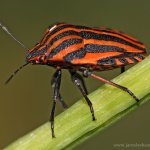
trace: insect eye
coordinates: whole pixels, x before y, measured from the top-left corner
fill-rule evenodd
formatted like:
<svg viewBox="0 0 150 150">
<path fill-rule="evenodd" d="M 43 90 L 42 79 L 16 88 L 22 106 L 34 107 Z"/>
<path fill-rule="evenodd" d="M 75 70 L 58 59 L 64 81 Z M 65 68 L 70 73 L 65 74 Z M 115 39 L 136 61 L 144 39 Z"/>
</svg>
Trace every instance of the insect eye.
<svg viewBox="0 0 150 150">
<path fill-rule="evenodd" d="M 40 62 L 44 60 L 44 57 L 42 55 L 39 59 L 39 63 Z"/>
</svg>

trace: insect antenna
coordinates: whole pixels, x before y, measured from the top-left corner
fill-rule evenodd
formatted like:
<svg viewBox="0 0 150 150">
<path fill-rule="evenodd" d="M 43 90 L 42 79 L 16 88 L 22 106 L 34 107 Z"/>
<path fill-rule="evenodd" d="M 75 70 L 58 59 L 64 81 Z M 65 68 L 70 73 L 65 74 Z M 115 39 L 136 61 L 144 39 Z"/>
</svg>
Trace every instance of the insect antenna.
<svg viewBox="0 0 150 150">
<path fill-rule="evenodd" d="M 5 34 L 6 32 L 10 37 L 14 38 L 12 39 L 14 40 L 21 45 L 21 47 L 25 48 L 23 49 L 29 49 L 21 42 L 10 32 L 6 26 L 4 26 L 0 21 L 0 27 L 1 27 L 4 32 L 5 30 Z"/>
<path fill-rule="evenodd" d="M 29 62 L 26 63 L 21 66 L 16 70 L 15 70 L 11 76 L 5 81 L 5 84 L 8 84 L 13 77 L 23 68 L 29 64 Z"/>
<path fill-rule="evenodd" d="M 13 40 L 17 42 L 17 43 L 21 45 L 21 47 L 22 47 L 27 50 L 29 50 L 29 48 L 28 48 L 21 42 L 10 32 L 6 26 L 4 26 L 0 21 L 0 26 L 5 33 L 6 33 L 11 37 L 12 37 Z M 23 68 L 29 64 L 29 62 L 26 63 L 21 66 L 16 70 L 15 70 L 11 76 L 5 81 L 5 84 L 8 84 L 13 77 Z"/>
</svg>

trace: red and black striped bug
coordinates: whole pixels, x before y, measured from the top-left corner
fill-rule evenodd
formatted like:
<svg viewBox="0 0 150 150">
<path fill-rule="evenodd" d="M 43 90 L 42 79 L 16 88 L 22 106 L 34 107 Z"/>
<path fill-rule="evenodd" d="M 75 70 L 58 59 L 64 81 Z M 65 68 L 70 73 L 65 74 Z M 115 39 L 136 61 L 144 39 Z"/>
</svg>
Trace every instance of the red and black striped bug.
<svg viewBox="0 0 150 150">
<path fill-rule="evenodd" d="M 126 92 L 130 95 L 138 102 L 140 100 L 127 88 L 107 80 L 94 74 L 93 75 L 93 71 L 103 71 L 113 69 L 120 67 L 122 72 L 126 71 L 125 70 L 125 65 L 131 64 L 142 61 L 147 55 L 146 52 L 145 45 L 138 40 L 124 33 L 119 31 L 106 28 L 92 28 L 83 26 L 75 25 L 64 23 L 58 23 L 51 26 L 47 29 L 45 34 L 41 41 L 37 44 L 30 50 L 28 52 L 26 59 L 27 63 L 22 66 L 14 72 L 6 82 L 7 84 L 17 72 L 25 66 L 31 63 L 32 64 L 46 65 L 54 67 L 56 70 L 51 81 L 51 84 L 54 90 L 53 102 L 51 114 L 50 118 L 52 134 L 52 137 L 55 137 L 54 130 L 54 122 L 55 108 L 57 100 L 61 102 L 62 105 L 65 109 L 67 106 L 63 100 L 59 91 L 61 82 L 61 69 L 68 69 L 71 76 L 72 81 L 78 88 L 81 92 L 85 99 L 90 109 L 92 116 L 92 120 L 95 120 L 94 110 L 91 102 L 87 95 L 88 93 L 84 81 L 82 77 L 78 72 L 82 72 L 83 77 L 92 77 L 118 88 Z M 2 29 L 6 31 L 10 35 L 18 42 L 24 47 L 26 47 L 21 43 L 8 31 L 6 27 L 1 25 Z"/>
</svg>

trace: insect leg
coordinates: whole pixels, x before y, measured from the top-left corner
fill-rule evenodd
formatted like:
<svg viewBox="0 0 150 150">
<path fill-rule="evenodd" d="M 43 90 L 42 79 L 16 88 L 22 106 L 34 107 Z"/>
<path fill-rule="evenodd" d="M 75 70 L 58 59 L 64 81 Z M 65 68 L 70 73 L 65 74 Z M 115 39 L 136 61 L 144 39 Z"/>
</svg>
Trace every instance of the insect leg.
<svg viewBox="0 0 150 150">
<path fill-rule="evenodd" d="M 92 73 L 88 75 L 90 75 L 90 76 L 99 80 L 105 83 L 109 84 L 122 90 L 126 92 L 131 96 L 138 102 L 139 102 L 139 99 L 133 94 L 135 93 L 132 93 L 129 89 L 125 87 L 115 83 L 111 81 L 105 79 Z"/>
<path fill-rule="evenodd" d="M 125 66 L 124 66 L 122 67 L 121 68 L 121 73 L 125 72 Z"/>
<path fill-rule="evenodd" d="M 87 96 L 88 94 L 88 90 L 87 90 L 85 82 L 83 78 L 80 74 L 76 72 L 76 75 L 77 77 L 80 81 L 84 90 L 86 94 Z"/>
<path fill-rule="evenodd" d="M 51 85 L 52 85 L 52 87 L 54 88 L 57 81 L 57 80 L 58 77 L 57 76 L 58 76 L 57 70 L 54 74 L 51 81 Z M 61 94 L 59 92 L 58 99 L 61 104 L 63 106 L 64 109 L 68 108 L 67 104 L 64 102 L 63 98 L 61 97 Z M 61 80 L 61 79 L 60 79 Z M 61 81 L 60 81 L 61 82 Z"/>
<path fill-rule="evenodd" d="M 82 88 L 80 79 L 79 79 L 77 74 L 75 73 L 77 72 L 71 72 L 70 70 L 71 77 L 73 82 L 78 88 L 84 97 L 87 103 L 90 108 L 91 113 L 92 115 L 92 119 L 93 121 L 97 119 L 95 119 L 94 110 L 91 102 L 87 96 L 86 91 L 85 93 L 84 88 Z"/>
<path fill-rule="evenodd" d="M 66 109 L 68 108 L 68 106 L 63 99 L 60 94 L 60 92 L 58 98 L 58 99 L 65 110 Z"/>
<path fill-rule="evenodd" d="M 53 88 L 54 88 L 53 102 L 53 106 L 52 107 L 50 119 L 51 125 L 52 137 L 54 138 L 55 137 L 54 130 L 54 121 L 55 111 L 56 105 L 56 101 L 58 98 L 60 94 L 59 93 L 60 86 L 61 80 L 61 70 L 60 69 L 55 72 L 51 83 Z"/>
</svg>

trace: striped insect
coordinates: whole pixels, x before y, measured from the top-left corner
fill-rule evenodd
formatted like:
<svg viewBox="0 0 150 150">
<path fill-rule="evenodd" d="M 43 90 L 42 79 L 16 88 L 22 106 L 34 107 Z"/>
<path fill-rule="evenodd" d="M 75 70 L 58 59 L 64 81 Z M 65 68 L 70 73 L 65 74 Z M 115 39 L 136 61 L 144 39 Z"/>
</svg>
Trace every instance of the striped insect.
<svg viewBox="0 0 150 150">
<path fill-rule="evenodd" d="M 88 93 L 82 76 L 85 77 L 92 77 L 118 88 L 126 92 L 138 102 L 140 100 L 127 88 L 107 80 L 94 74 L 93 71 L 102 71 L 109 70 L 121 67 L 121 72 L 125 72 L 125 65 L 131 64 L 142 61 L 147 55 L 146 52 L 145 45 L 138 40 L 124 33 L 119 31 L 106 28 L 93 28 L 65 23 L 58 23 L 49 27 L 46 31 L 44 36 L 41 41 L 34 46 L 30 51 L 29 49 L 26 59 L 26 63 L 14 72 L 6 82 L 7 84 L 17 72 L 25 66 L 29 64 L 38 65 L 46 65 L 54 67 L 56 70 L 51 81 L 51 84 L 54 90 L 53 102 L 52 107 L 50 119 L 51 125 L 52 137 L 55 137 L 54 130 L 54 123 L 55 109 L 57 100 L 60 101 L 63 107 L 67 108 L 66 104 L 63 100 L 59 91 L 61 82 L 62 69 L 68 69 L 71 76 L 72 81 L 78 88 L 81 92 L 87 103 L 90 109 L 92 116 L 92 120 L 96 120 L 92 103 L 88 97 Z M 1 25 L 2 29 L 6 31 L 10 35 L 19 43 L 24 47 L 26 47 L 16 39 L 7 29 L 7 28 Z M 78 72 L 82 72 L 81 76 Z"/>
</svg>

